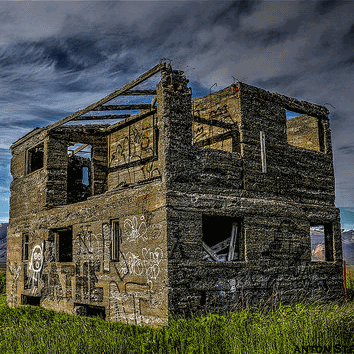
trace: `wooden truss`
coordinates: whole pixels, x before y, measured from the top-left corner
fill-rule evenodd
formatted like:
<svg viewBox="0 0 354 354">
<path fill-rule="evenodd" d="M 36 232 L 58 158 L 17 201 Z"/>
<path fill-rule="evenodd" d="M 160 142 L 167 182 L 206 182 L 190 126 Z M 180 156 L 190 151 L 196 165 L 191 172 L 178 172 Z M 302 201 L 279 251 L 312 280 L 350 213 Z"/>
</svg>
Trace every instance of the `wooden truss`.
<svg viewBox="0 0 354 354">
<path fill-rule="evenodd" d="M 34 130 L 15 143 L 16 145 L 22 142 L 44 130 L 49 131 L 71 121 L 97 120 L 114 119 L 122 119 L 129 118 L 131 114 L 118 115 L 114 114 L 99 116 L 84 116 L 84 114 L 93 111 L 114 111 L 121 110 L 125 111 L 134 110 L 148 110 L 146 109 L 154 110 L 154 106 L 156 102 L 156 89 L 136 90 L 132 90 L 134 87 L 143 82 L 166 67 L 166 63 L 160 63 L 123 87 L 115 91 L 98 101 L 48 126 Z M 135 96 L 140 95 L 154 95 L 151 104 L 118 105 L 104 105 L 108 102 L 119 96 L 126 96 L 129 95 Z"/>
</svg>

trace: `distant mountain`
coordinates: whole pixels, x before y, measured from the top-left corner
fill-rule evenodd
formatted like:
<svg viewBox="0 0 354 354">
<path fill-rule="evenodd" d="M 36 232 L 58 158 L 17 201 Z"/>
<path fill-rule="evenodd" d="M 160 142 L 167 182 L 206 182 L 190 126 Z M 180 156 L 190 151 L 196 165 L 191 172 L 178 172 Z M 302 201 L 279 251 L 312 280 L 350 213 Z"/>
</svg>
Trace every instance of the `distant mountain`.
<svg viewBox="0 0 354 354">
<path fill-rule="evenodd" d="M 343 259 L 349 264 L 347 265 L 353 265 L 354 267 L 354 230 L 342 230 Z"/>
<path fill-rule="evenodd" d="M 313 260 L 324 261 L 325 259 L 324 231 L 322 226 L 317 226 L 315 227 L 311 227 L 310 233 L 311 237 L 311 246 L 312 258 Z M 348 265 L 354 266 L 354 230 L 346 230 L 342 229 L 342 238 L 343 258 Z"/>
</svg>

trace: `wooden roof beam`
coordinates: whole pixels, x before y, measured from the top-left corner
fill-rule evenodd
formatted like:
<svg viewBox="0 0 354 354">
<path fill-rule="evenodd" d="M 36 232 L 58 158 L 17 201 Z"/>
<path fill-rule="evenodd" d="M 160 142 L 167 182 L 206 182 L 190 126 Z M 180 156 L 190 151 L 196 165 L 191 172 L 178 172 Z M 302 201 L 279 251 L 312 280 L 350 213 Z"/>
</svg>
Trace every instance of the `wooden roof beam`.
<svg viewBox="0 0 354 354">
<path fill-rule="evenodd" d="M 148 104 L 132 104 L 130 105 L 110 105 L 100 106 L 92 110 L 95 111 L 100 111 L 119 110 L 139 110 L 150 109 L 152 105 Z"/>
<path fill-rule="evenodd" d="M 156 90 L 152 89 L 149 89 L 145 90 L 129 90 L 121 94 L 124 95 L 156 95 Z"/>
<path fill-rule="evenodd" d="M 74 155 L 88 146 L 90 144 L 84 144 L 80 146 L 73 151 L 72 150 L 68 156 L 70 157 L 74 156 Z"/>
<path fill-rule="evenodd" d="M 89 112 L 100 106 L 121 95 L 149 78 L 157 73 L 165 67 L 165 63 L 162 64 L 158 64 L 151 69 L 140 76 L 126 85 L 122 88 L 113 92 L 105 97 L 99 101 L 90 105 L 89 106 L 74 113 L 65 118 L 64 118 L 53 124 L 46 127 L 47 131 L 55 128 Z"/>
<path fill-rule="evenodd" d="M 160 63 L 155 66 L 151 69 L 143 74 L 120 89 L 113 92 L 105 97 L 99 101 L 90 105 L 89 106 L 74 113 L 52 124 L 42 128 L 36 129 L 30 132 L 25 136 L 21 138 L 17 141 L 11 145 L 11 149 L 27 140 L 33 136 L 40 133 L 44 130 L 49 131 L 55 128 L 87 113 L 91 111 L 97 107 L 102 105 L 119 96 L 122 95 L 136 86 L 142 82 L 146 80 L 160 71 L 166 67 L 166 63 Z"/>
<path fill-rule="evenodd" d="M 83 116 L 73 119 L 73 121 L 78 121 L 93 120 L 97 120 L 114 119 L 123 119 L 128 118 L 132 115 L 128 114 L 123 114 L 119 115 L 112 115 L 94 116 Z"/>
</svg>

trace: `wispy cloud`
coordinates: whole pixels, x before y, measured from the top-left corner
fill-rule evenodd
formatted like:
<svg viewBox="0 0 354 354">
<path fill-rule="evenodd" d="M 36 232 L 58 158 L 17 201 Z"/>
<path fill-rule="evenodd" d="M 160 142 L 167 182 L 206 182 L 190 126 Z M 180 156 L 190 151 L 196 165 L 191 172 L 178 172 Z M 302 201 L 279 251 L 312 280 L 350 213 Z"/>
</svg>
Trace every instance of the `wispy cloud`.
<svg viewBox="0 0 354 354">
<path fill-rule="evenodd" d="M 303 100 L 327 105 L 331 113 L 338 205 L 354 205 L 350 187 L 354 185 L 351 177 L 353 160 L 354 106 L 352 95 L 354 91 L 354 3 L 346 1 L 258 1 L 133 1 L 111 2 L 3 2 L 0 11 L 0 106 L 0 148 L 7 149 L 16 140 L 37 126 L 44 126 L 94 102 L 133 79 L 157 63 L 163 57 L 171 58 L 173 66 L 186 72 L 195 95 L 208 93 L 215 81 L 220 89 L 232 83 L 233 78 Z M 0 150 L 0 159 L 8 162 L 3 167 L 8 171 L 10 155 Z M 5 176 L 0 184 L 8 189 L 10 178 L 6 172 L 0 172 Z"/>
</svg>

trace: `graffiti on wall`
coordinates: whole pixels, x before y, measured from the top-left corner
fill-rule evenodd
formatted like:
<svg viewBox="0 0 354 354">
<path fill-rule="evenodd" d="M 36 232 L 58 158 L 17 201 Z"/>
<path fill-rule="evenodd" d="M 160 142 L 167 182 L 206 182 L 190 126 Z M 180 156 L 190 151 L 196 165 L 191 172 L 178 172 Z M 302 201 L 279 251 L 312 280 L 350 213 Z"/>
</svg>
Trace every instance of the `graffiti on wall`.
<svg viewBox="0 0 354 354">
<path fill-rule="evenodd" d="M 154 286 L 161 274 L 161 264 L 164 254 L 160 246 L 151 247 L 151 244 L 159 238 L 162 232 L 162 224 L 152 222 L 152 215 L 148 215 L 133 216 L 125 219 L 122 225 L 122 245 L 119 257 L 119 261 L 114 264 L 119 280 L 111 281 L 109 288 L 109 303 L 110 319 L 114 321 L 122 321 L 133 324 L 139 324 L 143 321 L 148 321 L 146 316 L 142 315 L 142 306 L 147 306 L 150 308 L 157 308 L 162 301 L 163 297 L 159 290 Z"/>
<path fill-rule="evenodd" d="M 229 111 L 228 105 L 224 104 L 223 106 L 218 106 L 214 109 L 205 111 L 206 110 L 201 111 L 195 108 L 195 120 L 193 123 L 193 144 L 197 146 L 232 152 L 233 150 L 230 124 L 236 124 Z M 222 123 L 226 123 L 229 125 L 221 126 L 214 122 Z M 200 121 L 198 123 L 198 118 L 204 119 L 204 122 Z"/>
<path fill-rule="evenodd" d="M 23 262 L 23 267 L 9 263 L 8 268 L 9 272 L 12 276 L 12 296 L 9 302 L 16 307 L 20 289 L 17 289 L 17 280 L 23 269 L 25 294 L 38 297 L 42 299 L 59 303 L 61 301 L 85 304 L 100 304 L 107 307 L 108 315 L 113 320 L 120 320 L 130 323 L 138 324 L 149 321 L 150 315 L 145 315 L 151 307 L 157 311 L 164 300 L 164 293 L 160 289 L 165 280 L 161 279 L 163 258 L 165 254 L 159 243 L 163 228 L 162 224 L 153 222 L 153 212 L 147 212 L 142 215 L 132 215 L 122 219 L 120 225 L 120 236 L 123 241 L 123 248 L 119 249 L 119 261 L 111 261 L 111 252 L 112 232 L 110 223 L 97 223 L 77 225 L 73 230 L 73 257 L 72 262 L 58 262 L 60 250 L 59 234 L 50 231 L 47 239 L 41 243 L 37 242 L 30 245 L 28 261 Z"/>
<path fill-rule="evenodd" d="M 91 225 L 81 225 L 77 233 L 78 247 L 77 254 L 80 255 L 91 255 L 95 258 L 99 257 L 98 256 L 97 250 L 99 249 L 99 241 L 103 235 L 99 234 L 94 234 L 91 228 Z"/>
<path fill-rule="evenodd" d="M 112 134 L 110 149 L 110 168 L 117 168 L 117 185 L 134 183 L 150 179 L 161 178 L 161 174 L 157 162 L 150 159 L 157 156 L 157 128 L 153 116 L 149 116 L 131 126 L 126 127 Z M 119 167 L 124 166 L 124 168 Z"/>
<path fill-rule="evenodd" d="M 43 265 L 43 243 L 40 245 L 35 245 L 32 249 L 31 256 L 28 268 L 28 272 L 31 283 L 30 287 L 32 290 L 32 294 L 34 294 L 38 291 L 39 287 L 40 278 Z"/>
<path fill-rule="evenodd" d="M 125 240 L 130 241 L 137 241 L 139 238 L 144 241 L 147 241 L 148 239 L 153 240 L 157 239 L 161 235 L 162 228 L 161 224 L 152 224 L 148 227 L 144 215 L 142 215 L 138 218 L 135 216 L 128 218 L 124 220 L 123 229 L 123 236 Z"/>
<path fill-rule="evenodd" d="M 11 291 L 9 299 L 8 297 L 9 305 L 12 306 L 16 306 L 18 305 L 17 300 L 17 286 L 19 275 L 20 275 L 21 267 L 20 265 L 17 265 L 17 261 L 16 263 L 15 261 L 13 266 L 9 260 L 7 268 L 11 277 Z"/>
</svg>

